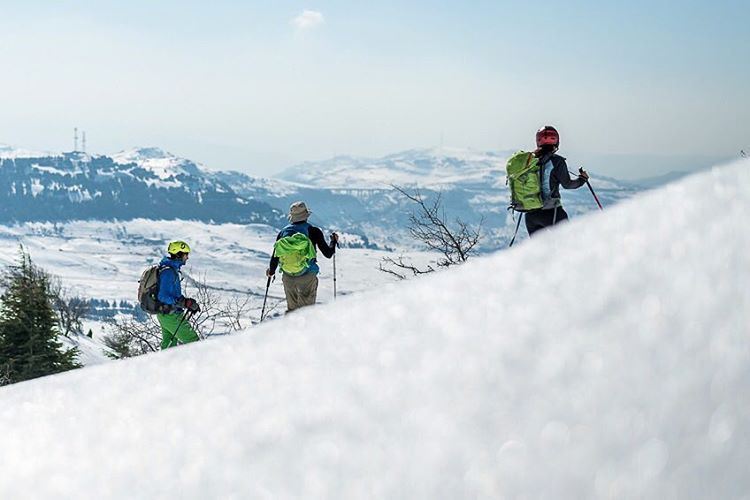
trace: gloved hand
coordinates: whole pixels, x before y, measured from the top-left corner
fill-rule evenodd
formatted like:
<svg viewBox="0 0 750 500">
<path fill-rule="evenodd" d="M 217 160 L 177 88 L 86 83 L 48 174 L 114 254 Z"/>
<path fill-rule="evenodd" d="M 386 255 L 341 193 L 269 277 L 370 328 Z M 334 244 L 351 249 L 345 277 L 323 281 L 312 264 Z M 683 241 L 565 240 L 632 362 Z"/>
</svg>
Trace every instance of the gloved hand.
<svg viewBox="0 0 750 500">
<path fill-rule="evenodd" d="M 200 307 L 196 300 L 191 298 L 181 298 L 177 304 L 191 312 L 195 313 L 200 311 Z"/>
<path fill-rule="evenodd" d="M 332 246 L 338 244 L 339 237 L 337 233 L 333 232 L 332 231 L 330 238 Z"/>
<path fill-rule="evenodd" d="M 268 268 L 265 273 L 267 277 L 271 277 L 275 274 L 271 272 L 270 268 Z"/>
<path fill-rule="evenodd" d="M 582 167 L 580 168 L 579 169 L 579 177 L 587 181 L 589 180 L 589 175 Z"/>
</svg>

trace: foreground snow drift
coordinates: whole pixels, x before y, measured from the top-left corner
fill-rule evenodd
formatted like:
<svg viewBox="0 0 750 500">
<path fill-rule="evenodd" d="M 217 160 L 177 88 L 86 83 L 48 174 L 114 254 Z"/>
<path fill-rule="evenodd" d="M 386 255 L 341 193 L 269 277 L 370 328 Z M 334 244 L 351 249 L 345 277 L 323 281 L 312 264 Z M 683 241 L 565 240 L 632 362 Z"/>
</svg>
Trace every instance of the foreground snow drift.
<svg viewBox="0 0 750 500">
<path fill-rule="evenodd" d="M 515 498 L 738 498 L 750 494 L 750 344 L 750 253 L 750 162 L 740 162 L 640 197 L 599 215 L 581 219 L 499 255 L 475 260 L 466 266 L 374 294 L 357 296 L 296 314 L 241 335 L 0 389 L 1 465 L 0 498 Z"/>
</svg>

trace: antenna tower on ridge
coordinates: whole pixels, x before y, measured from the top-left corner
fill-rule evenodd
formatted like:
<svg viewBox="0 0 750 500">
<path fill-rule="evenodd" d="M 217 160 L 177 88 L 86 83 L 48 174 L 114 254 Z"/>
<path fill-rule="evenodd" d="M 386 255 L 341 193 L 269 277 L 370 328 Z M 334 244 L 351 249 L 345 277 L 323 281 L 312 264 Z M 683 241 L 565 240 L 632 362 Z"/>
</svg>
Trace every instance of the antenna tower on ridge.
<svg viewBox="0 0 750 500">
<path fill-rule="evenodd" d="M 76 126 L 74 129 L 74 145 L 73 152 L 76 152 L 78 149 L 78 130 Z"/>
<path fill-rule="evenodd" d="M 85 153 L 86 151 L 86 132 L 84 131 L 82 131 L 82 152 Z"/>
</svg>

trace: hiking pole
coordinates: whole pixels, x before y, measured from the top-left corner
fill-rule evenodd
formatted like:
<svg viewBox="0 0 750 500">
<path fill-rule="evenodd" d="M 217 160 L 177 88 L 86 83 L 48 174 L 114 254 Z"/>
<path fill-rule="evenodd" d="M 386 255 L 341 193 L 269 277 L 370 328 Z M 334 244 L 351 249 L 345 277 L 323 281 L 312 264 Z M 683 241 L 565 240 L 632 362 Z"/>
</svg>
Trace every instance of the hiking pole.
<svg viewBox="0 0 750 500">
<path fill-rule="evenodd" d="M 520 225 L 522 217 L 523 217 L 523 213 L 520 213 L 518 219 L 514 233 L 509 245 L 508 248 L 512 247 L 516 239 Z"/>
<path fill-rule="evenodd" d="M 602 204 L 600 202 L 590 183 L 588 179 L 586 181 L 586 185 L 587 185 L 597 204 L 600 210 L 603 210 Z"/>
<path fill-rule="evenodd" d="M 264 319 L 264 317 L 267 299 L 270 286 L 271 282 L 271 276 L 268 276 L 267 283 L 265 291 L 264 300 L 262 308 L 261 316 L 260 321 L 261 323 Z"/>
<path fill-rule="evenodd" d="M 594 198 L 600 210 L 603 210 L 603 207 L 599 200 L 590 183 L 588 179 L 587 178 L 586 183 L 586 184 Z M 585 170 L 581 167 L 578 171 L 584 171 L 585 173 Z M 572 175 L 577 175 L 572 172 L 571 173 L 569 169 L 568 172 Z"/>
<path fill-rule="evenodd" d="M 190 311 L 186 310 L 185 310 L 173 334 L 173 338 L 170 340 L 169 345 L 168 347 L 172 347 L 174 341 L 176 346 L 179 341 L 178 335 L 177 335 L 180 327 L 181 327 Z"/>
<path fill-rule="evenodd" d="M 334 300 L 336 300 L 337 292 L 337 283 L 336 262 L 336 251 L 335 251 L 334 251 L 333 260 L 333 282 Z M 334 250 L 338 248 L 338 240 L 336 240 L 334 244 Z"/>
</svg>

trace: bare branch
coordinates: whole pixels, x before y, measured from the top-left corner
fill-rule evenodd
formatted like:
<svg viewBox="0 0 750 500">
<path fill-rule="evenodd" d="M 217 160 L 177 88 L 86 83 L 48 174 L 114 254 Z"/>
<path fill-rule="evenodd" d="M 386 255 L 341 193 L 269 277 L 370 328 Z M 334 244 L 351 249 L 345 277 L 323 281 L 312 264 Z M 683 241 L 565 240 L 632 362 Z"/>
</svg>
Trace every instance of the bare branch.
<svg viewBox="0 0 750 500">
<path fill-rule="evenodd" d="M 208 285 L 205 273 L 194 277 L 184 275 L 184 294 L 195 299 L 202 309 L 189 320 L 191 324 L 201 338 L 217 335 L 224 335 L 243 330 L 253 323 L 251 315 L 253 298 L 250 294 L 235 294 L 228 298 L 223 298 L 218 288 Z M 105 343 L 115 354 L 110 357 L 131 357 L 159 350 L 161 345 L 162 333 L 161 328 L 154 316 L 150 316 L 147 321 L 142 322 L 130 317 L 118 318 L 112 322 L 113 333 L 105 337 Z"/>
<path fill-rule="evenodd" d="M 438 193 L 431 202 L 427 201 L 418 189 L 412 193 L 401 187 L 392 184 L 392 188 L 416 205 L 416 211 L 409 216 L 409 224 L 408 229 L 412 237 L 422 243 L 430 250 L 438 252 L 442 255 L 436 263 L 438 267 L 447 267 L 465 262 L 474 253 L 475 249 L 481 238 L 481 229 L 484 219 L 480 220 L 476 229 L 471 228 L 468 224 L 457 218 L 454 222 L 454 227 L 449 227 L 447 215 L 442 203 L 442 193 Z M 421 270 L 410 264 L 405 263 L 402 256 L 397 261 L 386 256 L 379 266 L 379 270 L 393 275 L 404 280 L 405 276 L 392 268 L 409 271 L 414 275 L 424 274 L 435 270 L 430 266 L 425 270 Z"/>
</svg>

